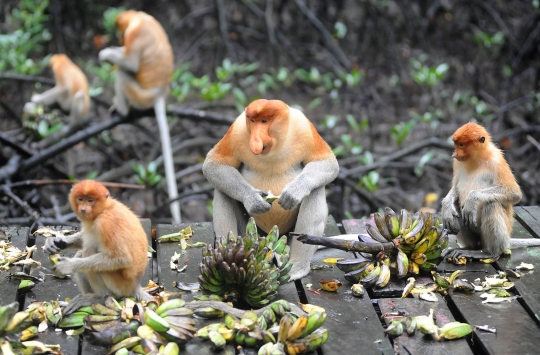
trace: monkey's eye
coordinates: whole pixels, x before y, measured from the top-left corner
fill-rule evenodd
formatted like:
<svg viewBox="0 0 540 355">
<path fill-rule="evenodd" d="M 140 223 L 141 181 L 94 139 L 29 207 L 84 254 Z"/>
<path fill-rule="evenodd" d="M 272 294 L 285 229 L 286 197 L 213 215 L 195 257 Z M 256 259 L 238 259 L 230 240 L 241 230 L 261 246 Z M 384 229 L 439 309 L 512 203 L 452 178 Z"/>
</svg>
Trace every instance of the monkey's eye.
<svg viewBox="0 0 540 355">
<path fill-rule="evenodd" d="M 77 203 L 78 201 L 79 203 L 84 201 L 83 197 L 78 197 L 77 199 Z"/>
<path fill-rule="evenodd" d="M 264 124 L 267 123 L 267 120 L 262 120 L 263 125 Z"/>
<path fill-rule="evenodd" d="M 459 143 L 460 148 L 461 147 L 464 147 L 466 145 L 463 143 Z"/>
<path fill-rule="evenodd" d="M 255 123 L 255 120 L 254 119 L 250 119 L 251 122 L 254 123 Z"/>
<path fill-rule="evenodd" d="M 94 199 L 92 198 L 88 198 L 88 203 L 92 203 L 90 204 L 94 203 Z"/>
</svg>

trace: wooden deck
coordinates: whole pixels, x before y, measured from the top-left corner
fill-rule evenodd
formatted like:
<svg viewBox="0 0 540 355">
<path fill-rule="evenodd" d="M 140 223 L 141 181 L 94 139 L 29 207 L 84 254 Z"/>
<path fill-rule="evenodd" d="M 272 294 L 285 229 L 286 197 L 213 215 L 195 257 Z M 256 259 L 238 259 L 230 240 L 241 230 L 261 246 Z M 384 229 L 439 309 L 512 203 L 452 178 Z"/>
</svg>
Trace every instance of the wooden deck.
<svg viewBox="0 0 540 355">
<path fill-rule="evenodd" d="M 438 267 L 442 270 L 466 269 L 475 271 L 465 273 L 462 277 L 471 281 L 502 270 L 513 268 L 522 262 L 531 263 L 536 267 L 532 272 L 524 272 L 523 276 L 515 281 L 516 288 L 511 292 L 522 297 L 515 300 L 498 304 L 482 304 L 478 293 L 470 294 L 450 291 L 449 296 L 434 303 L 412 298 L 400 299 L 404 281 L 398 280 L 379 291 L 371 291 L 362 298 L 353 297 L 348 282 L 344 280 L 343 272 L 336 268 L 315 270 L 302 280 L 279 287 L 279 297 L 292 302 L 314 303 L 327 309 L 328 315 L 325 326 L 329 331 L 328 341 L 318 353 L 323 354 L 540 354 L 540 247 L 514 249 L 511 256 L 502 258 L 494 264 L 470 263 L 464 266 L 443 263 Z M 428 315 L 430 307 L 435 309 L 436 323 L 439 327 L 448 322 L 456 320 L 497 329 L 495 334 L 476 330 L 473 335 L 463 339 L 439 342 L 421 334 L 411 336 L 403 335 L 392 340 L 386 336 L 380 314 L 402 309 L 413 315 Z M 188 266 L 185 271 L 178 273 L 169 268 L 170 257 L 179 249 L 178 243 L 153 244 L 157 252 L 147 268 L 145 280 L 153 279 L 168 290 L 173 290 L 172 282 L 196 282 L 199 271 L 198 265 L 202 257 L 200 248 L 189 248 L 179 262 Z M 21 295 L 17 290 L 18 280 L 11 281 L 4 271 L 0 281 L 0 299 L 3 305 L 17 300 L 26 305 L 36 300 L 45 301 L 75 296 L 79 291 L 71 279 L 61 280 L 48 276 L 44 282 L 36 285 L 31 291 Z M 51 344 L 60 344 L 64 354 L 77 355 L 105 355 L 108 349 L 87 343 L 85 336 L 70 336 L 50 329 L 45 333 L 40 334 L 38 340 Z M 540 207 L 517 207 L 514 234 L 515 238 L 540 238 Z M 28 236 L 28 228 L 9 228 L 5 229 L 13 244 L 20 248 L 33 245 L 39 246 L 33 257 L 47 267 L 50 263 L 41 248 L 45 238 Z M 348 219 L 339 225 L 330 217 L 325 234 L 329 236 L 345 233 L 364 233 L 363 222 Z M 209 343 L 195 338 L 180 351 L 184 354 L 235 354 L 232 345 L 221 352 L 214 351 Z M 336 293 L 320 291 L 320 295 L 307 291 L 305 284 L 313 284 L 313 288 L 318 288 L 319 280 L 325 278 L 334 278 L 342 280 L 344 284 Z M 194 233 L 192 242 L 213 243 L 212 223 L 191 223 Z M 315 255 L 312 264 L 322 264 L 323 259 L 329 257 L 353 257 L 352 253 L 331 249 L 320 249 Z M 157 237 L 183 229 L 188 223 L 179 226 L 159 225 L 155 226 Z M 151 241 L 151 222 L 143 219 L 143 224 Z M 47 270 L 27 267 L 24 271 L 34 274 Z M 417 277 L 417 282 L 428 281 L 430 276 Z M 12 267 L 9 272 L 23 271 L 22 267 Z M 248 348 L 246 354 L 257 354 Z"/>
</svg>

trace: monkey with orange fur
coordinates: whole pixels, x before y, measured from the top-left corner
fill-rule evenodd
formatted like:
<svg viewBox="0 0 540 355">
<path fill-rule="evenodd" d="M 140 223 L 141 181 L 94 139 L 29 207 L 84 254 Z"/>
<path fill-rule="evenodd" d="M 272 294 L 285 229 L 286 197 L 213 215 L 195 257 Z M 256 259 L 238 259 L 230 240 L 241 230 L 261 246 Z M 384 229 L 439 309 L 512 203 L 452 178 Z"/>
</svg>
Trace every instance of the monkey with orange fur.
<svg viewBox="0 0 540 355">
<path fill-rule="evenodd" d="M 444 226 L 457 235 L 458 240 L 464 248 L 451 250 L 447 257 L 459 257 L 484 258 L 497 257 L 512 247 L 540 245 L 540 241 L 533 239 L 511 239 L 513 219 L 513 205 L 521 200 L 522 194 L 519 186 L 501 150 L 495 146 L 485 128 L 476 123 L 467 123 L 458 129 L 452 136 L 454 143 L 455 150 L 452 156 L 455 160 L 453 164 L 453 179 L 452 188 L 442 202 L 442 215 Z"/>
<path fill-rule="evenodd" d="M 83 180 L 72 187 L 70 194 L 70 203 L 82 225 L 81 231 L 71 236 L 47 238 L 44 249 L 45 253 L 54 254 L 66 248 L 73 248 L 82 249 L 72 258 L 60 258 L 58 264 L 54 267 L 54 271 L 66 275 L 73 274 L 82 294 L 74 298 L 64 310 L 64 314 L 71 313 L 80 307 L 100 301 L 105 294 L 117 297 L 135 296 L 139 300 L 152 300 L 151 296 L 143 290 L 139 283 L 147 264 L 148 242 L 139 218 L 125 205 L 111 197 L 106 187 L 100 183 L 92 180 Z"/>
<path fill-rule="evenodd" d="M 173 161 L 169 129 L 166 116 L 165 100 L 169 92 L 169 85 L 174 67 L 174 59 L 172 49 L 168 37 L 160 23 L 153 17 L 141 11 L 127 10 L 118 15 L 115 22 L 117 28 L 121 34 L 122 47 L 109 47 L 99 51 L 99 60 L 108 62 L 117 65 L 115 84 L 115 94 L 112 107 L 125 117 L 129 111 L 129 106 L 142 110 L 153 107 L 159 127 L 169 199 L 173 200 L 177 198 L 178 194 Z M 181 223 L 179 200 L 171 203 L 171 212 L 174 223 Z"/>
<path fill-rule="evenodd" d="M 318 235 L 323 235 L 328 212 L 324 186 L 334 180 L 340 170 L 337 161 L 332 151 L 303 113 L 278 100 L 261 100 L 253 101 L 231 126 L 227 133 L 208 154 L 203 164 L 203 173 L 215 187 L 213 205 L 213 225 L 217 235 L 226 235 L 230 230 L 236 235 L 244 230 L 250 216 L 254 217 L 258 227 L 267 233 L 276 224 L 282 234 L 290 231 Z M 317 247 L 304 244 L 294 239 L 289 241 L 291 248 L 290 260 L 293 265 L 289 274 L 291 280 L 299 279 L 310 271 L 310 261 Z M 279 199 L 270 204 L 263 198 L 269 190 L 275 195 L 280 195 Z"/>
<path fill-rule="evenodd" d="M 64 54 L 54 54 L 50 60 L 50 65 L 54 73 L 56 85 L 51 89 L 37 95 L 32 95 L 31 102 L 37 104 L 51 105 L 57 103 L 64 111 L 69 112 L 72 123 L 76 123 L 85 117 L 88 111 L 90 101 L 87 78 L 80 68 L 76 65 Z"/>
</svg>

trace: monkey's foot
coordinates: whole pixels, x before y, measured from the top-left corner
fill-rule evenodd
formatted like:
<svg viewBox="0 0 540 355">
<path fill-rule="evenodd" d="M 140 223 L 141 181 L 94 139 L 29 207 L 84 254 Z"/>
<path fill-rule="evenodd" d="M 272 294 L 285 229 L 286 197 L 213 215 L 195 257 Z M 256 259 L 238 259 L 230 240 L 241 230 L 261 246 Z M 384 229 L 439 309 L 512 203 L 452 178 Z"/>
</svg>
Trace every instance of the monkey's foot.
<svg viewBox="0 0 540 355">
<path fill-rule="evenodd" d="M 294 281 L 298 279 L 300 279 L 305 276 L 310 272 L 310 264 L 308 263 L 296 263 L 298 264 L 294 264 L 289 272 L 290 279 L 289 277 L 289 282 Z"/>
<path fill-rule="evenodd" d="M 102 303 L 103 297 L 99 295 L 93 294 L 79 294 L 70 301 L 63 311 L 63 316 L 66 316 L 74 312 L 81 307 L 88 306 L 94 303 Z"/>
<path fill-rule="evenodd" d="M 486 259 L 490 258 L 497 259 L 501 256 L 499 254 L 495 254 L 480 250 L 463 249 L 453 249 L 447 252 L 445 256 L 445 260 L 448 260 L 450 258 L 458 258 L 463 257 L 476 260 L 481 259 Z"/>
</svg>

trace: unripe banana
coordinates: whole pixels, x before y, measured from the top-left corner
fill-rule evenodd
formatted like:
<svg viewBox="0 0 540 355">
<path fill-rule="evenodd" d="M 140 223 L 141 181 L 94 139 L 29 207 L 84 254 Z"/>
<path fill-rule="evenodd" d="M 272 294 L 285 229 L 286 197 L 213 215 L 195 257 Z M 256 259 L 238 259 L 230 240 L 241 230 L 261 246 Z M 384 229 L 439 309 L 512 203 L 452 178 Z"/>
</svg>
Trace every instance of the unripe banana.
<svg viewBox="0 0 540 355">
<path fill-rule="evenodd" d="M 380 271 L 379 276 L 375 284 L 378 288 L 382 288 L 386 286 L 388 283 L 390 279 L 391 274 L 389 265 L 385 264 L 383 264 Z"/>
<path fill-rule="evenodd" d="M 153 329 L 159 332 L 166 332 L 170 327 L 169 323 L 155 312 L 150 309 L 146 309 L 144 313 L 144 323 L 151 327 Z"/>
<path fill-rule="evenodd" d="M 374 221 L 377 227 L 377 228 L 382 235 L 387 241 L 391 241 L 393 239 L 391 233 L 386 224 L 386 222 L 384 216 L 377 212 L 375 213 L 374 214 Z"/>
<path fill-rule="evenodd" d="M 389 241 L 381 234 L 381 233 L 378 228 L 377 228 L 370 224 L 366 224 L 366 230 L 370 237 L 380 243 L 384 243 Z"/>
<path fill-rule="evenodd" d="M 176 298 L 178 299 L 172 299 L 167 301 L 163 303 L 156 309 L 155 313 L 159 315 L 170 309 L 174 309 L 184 307 L 185 303 L 186 302 L 182 299 Z"/>
</svg>

